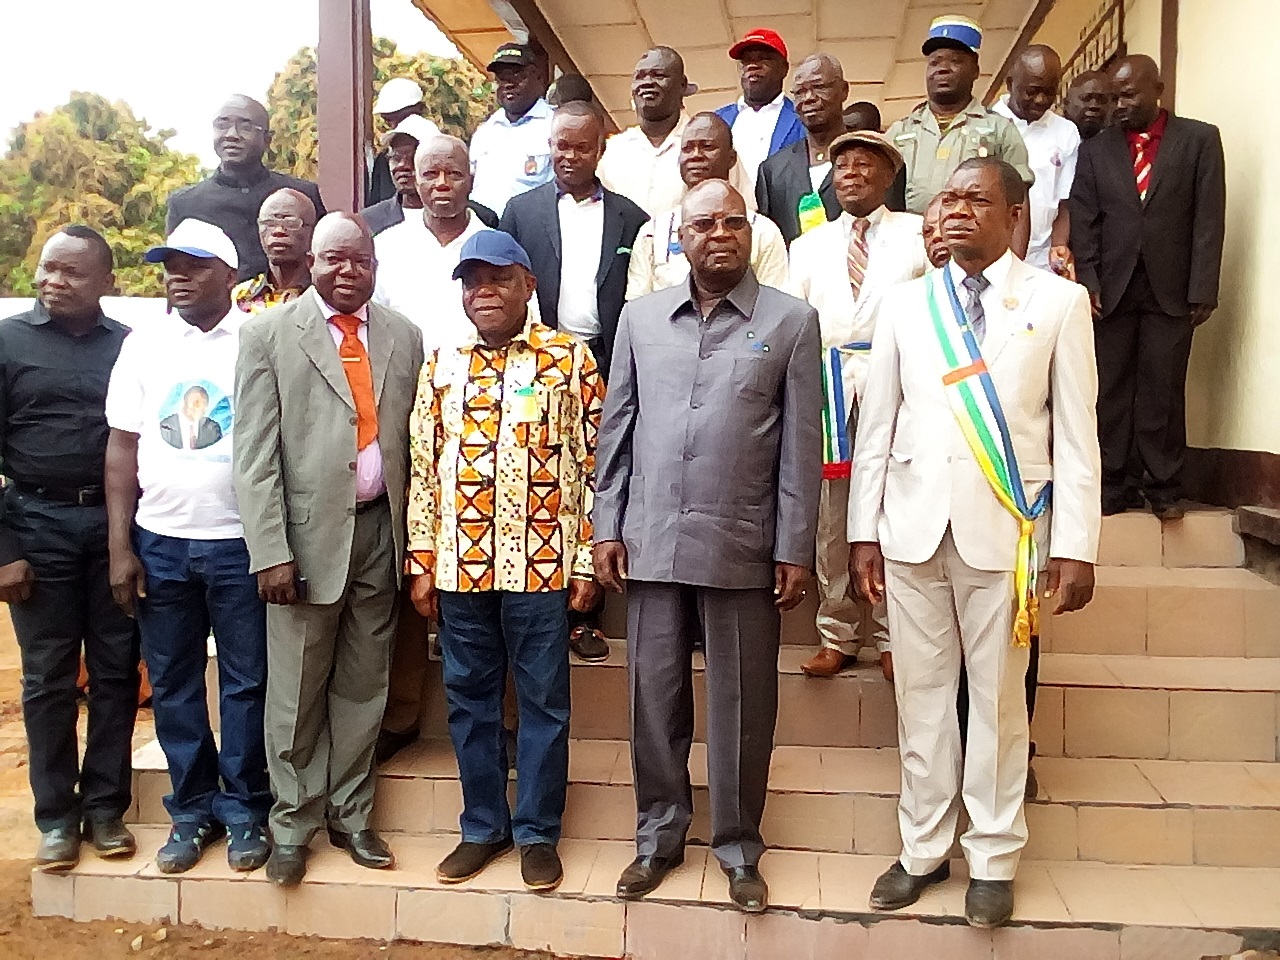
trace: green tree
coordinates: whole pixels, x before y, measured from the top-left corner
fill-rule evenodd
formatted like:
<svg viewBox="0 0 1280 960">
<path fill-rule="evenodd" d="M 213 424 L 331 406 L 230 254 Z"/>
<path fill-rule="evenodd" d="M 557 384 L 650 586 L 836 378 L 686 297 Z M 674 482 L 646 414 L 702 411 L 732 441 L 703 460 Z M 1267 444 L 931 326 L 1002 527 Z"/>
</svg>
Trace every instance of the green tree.
<svg viewBox="0 0 1280 960">
<path fill-rule="evenodd" d="M 385 38 L 374 38 L 373 50 L 375 91 L 392 76 L 407 76 L 417 81 L 425 91 L 426 114 L 445 132 L 468 140 L 476 127 L 494 109 L 493 86 L 482 73 L 467 61 L 440 58 L 427 54 L 409 55 L 398 51 L 394 42 Z M 276 74 L 268 94 L 272 143 L 266 161 L 270 167 L 307 179 L 315 179 L 317 172 L 316 85 L 316 62 L 314 48 L 304 47 L 291 57 L 282 70 Z M 381 134 L 386 129 L 380 117 L 376 133 Z"/>
<path fill-rule="evenodd" d="M 165 201 L 171 191 L 199 179 L 202 173 L 197 157 L 174 151 L 167 146 L 172 130 L 150 131 L 149 125 L 122 102 L 112 103 L 95 93 L 73 92 L 68 103 L 19 125 L 0 164 L 0 293 L 19 296 L 34 295 L 34 272 L 43 243 L 61 227 L 76 222 L 88 224 L 103 233 L 117 255 L 117 286 L 124 295 L 155 296 L 162 292 L 157 268 L 142 261 L 143 252 L 164 237 Z"/>
</svg>

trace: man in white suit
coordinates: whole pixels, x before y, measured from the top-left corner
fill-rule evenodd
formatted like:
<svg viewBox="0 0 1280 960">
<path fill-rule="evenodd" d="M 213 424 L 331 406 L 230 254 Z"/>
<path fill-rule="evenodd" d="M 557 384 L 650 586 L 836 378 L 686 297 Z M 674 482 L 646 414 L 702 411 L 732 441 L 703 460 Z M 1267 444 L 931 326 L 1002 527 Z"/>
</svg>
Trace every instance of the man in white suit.
<svg viewBox="0 0 1280 960">
<path fill-rule="evenodd" d="M 870 899 L 873 910 L 907 907 L 929 884 L 945 880 L 962 798 L 971 825 L 960 839 L 971 877 L 965 915 L 973 926 L 992 927 L 1008 921 L 1013 909 L 1012 881 L 1027 834 L 1023 805 L 1029 738 L 1023 682 L 1038 611 L 1037 556 L 1049 557 L 1038 586 L 1057 614 L 1081 608 L 1091 600 L 1100 523 L 1100 463 L 1095 417 L 1097 383 L 1090 309 L 1084 288 L 1025 264 L 1008 250 L 1026 193 L 1016 169 L 995 158 L 975 158 L 960 165 L 942 193 L 942 230 L 953 257 L 948 265 L 888 292 L 877 305 L 874 346 L 860 410 L 849 514 L 853 575 L 864 597 L 887 598 L 903 763 L 899 822 L 904 847 L 900 859 L 877 880 Z M 967 665 L 971 707 L 963 762 L 955 710 L 961 660 Z"/>
<path fill-rule="evenodd" d="M 847 506 L 852 457 L 851 428 L 855 421 L 854 403 L 864 385 L 872 337 L 872 307 L 888 288 L 923 275 L 926 268 L 920 215 L 887 211 L 884 200 L 904 162 L 894 143 L 876 131 L 852 131 L 838 136 L 830 145 L 834 189 L 842 214 L 796 239 L 790 249 L 790 292 L 818 309 L 822 338 L 824 373 L 824 478 L 818 525 L 816 576 L 819 590 L 817 624 L 822 649 L 801 667 L 808 676 L 830 678 L 855 661 L 858 645 L 876 645 L 887 676 L 888 638 L 883 604 L 872 605 L 850 595 L 848 571 Z"/>
</svg>

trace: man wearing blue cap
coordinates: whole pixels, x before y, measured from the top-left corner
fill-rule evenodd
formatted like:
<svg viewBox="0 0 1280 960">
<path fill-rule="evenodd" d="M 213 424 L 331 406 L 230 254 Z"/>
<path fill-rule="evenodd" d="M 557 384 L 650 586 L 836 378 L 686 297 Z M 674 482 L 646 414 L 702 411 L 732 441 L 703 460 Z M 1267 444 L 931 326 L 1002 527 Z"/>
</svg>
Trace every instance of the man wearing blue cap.
<svg viewBox="0 0 1280 960">
<path fill-rule="evenodd" d="M 906 177 L 906 210 L 922 215 L 932 199 L 942 190 L 953 171 L 966 159 L 991 156 L 1009 162 L 1029 185 L 1033 182 L 1026 147 L 1013 122 L 986 108 L 972 93 L 979 74 L 979 51 L 983 37 L 979 24 L 963 16 L 940 16 L 933 21 L 921 51 L 925 54 L 927 100 L 891 126 L 886 132 L 904 158 Z M 1030 221 L 1024 215 L 1021 241 L 1015 236 L 1014 250 L 1025 250 Z"/>
<path fill-rule="evenodd" d="M 591 570 L 592 508 L 596 440 L 605 389 L 590 350 L 581 339 L 533 320 L 527 307 L 537 285 L 527 252 L 509 234 L 483 230 L 465 241 L 454 276 L 462 281 L 463 308 L 476 330 L 465 344 L 439 347 L 426 356 L 410 426 L 411 455 L 407 573 L 412 603 L 423 616 L 438 619 L 450 725 L 462 786 L 461 844 L 436 868 L 440 882 L 455 885 L 476 876 L 492 860 L 519 845 L 523 882 L 540 892 L 558 887 L 563 874 L 557 851 L 567 787 L 569 723 L 568 609 L 590 610 L 600 595 Z M 519 706 L 516 807 L 513 816 L 507 801 L 508 766 L 502 725 L 504 678 L 510 663 Z"/>
</svg>

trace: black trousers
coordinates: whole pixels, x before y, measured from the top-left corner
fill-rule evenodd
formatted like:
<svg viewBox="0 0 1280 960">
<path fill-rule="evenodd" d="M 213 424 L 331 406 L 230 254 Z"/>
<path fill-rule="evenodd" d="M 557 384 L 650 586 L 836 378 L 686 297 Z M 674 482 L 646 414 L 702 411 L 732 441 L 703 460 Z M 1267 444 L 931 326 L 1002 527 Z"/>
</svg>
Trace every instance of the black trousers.
<svg viewBox="0 0 1280 960">
<path fill-rule="evenodd" d="M 15 534 L 36 577 L 29 600 L 11 605 L 10 612 L 21 653 L 24 721 L 29 745 L 29 777 L 35 801 L 35 822 L 42 832 L 58 827 L 123 816 L 131 802 L 131 742 L 137 709 L 139 647 L 134 623 L 114 604 L 109 587 L 106 507 L 83 507 L 44 500 L 9 489 L 5 492 L 5 524 Z M 87 744 L 80 763 L 77 734 L 78 706 L 76 685 L 82 645 L 89 675 Z"/>
<path fill-rule="evenodd" d="M 1115 498 L 1132 491 L 1143 490 L 1152 501 L 1172 501 L 1181 496 L 1181 474 L 1186 452 L 1185 415 L 1185 382 L 1194 329 L 1189 316 L 1171 316 L 1163 312 L 1151 290 L 1145 270 L 1140 262 L 1115 312 L 1095 322 L 1095 341 L 1099 379 L 1097 411 L 1102 463 L 1104 497 Z"/>
</svg>

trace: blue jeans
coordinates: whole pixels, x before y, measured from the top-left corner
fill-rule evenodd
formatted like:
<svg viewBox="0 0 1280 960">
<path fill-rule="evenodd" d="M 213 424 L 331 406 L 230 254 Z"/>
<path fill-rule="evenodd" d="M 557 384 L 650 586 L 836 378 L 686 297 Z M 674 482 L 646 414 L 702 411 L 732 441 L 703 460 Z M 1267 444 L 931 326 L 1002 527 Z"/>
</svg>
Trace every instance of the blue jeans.
<svg viewBox="0 0 1280 960">
<path fill-rule="evenodd" d="M 174 824 L 216 820 L 227 825 L 264 824 L 272 802 L 267 774 L 264 740 L 264 711 L 267 671 L 265 605 L 258 596 L 256 577 L 249 573 L 249 557 L 244 539 L 194 540 L 160 535 L 135 527 L 135 546 L 146 573 L 146 597 L 136 602 L 142 649 L 152 686 L 156 732 L 167 759 L 173 791 L 163 801 Z M 208 714 L 206 685 L 207 641 L 211 626 L 216 641 L 220 700 L 221 750 L 216 746 Z"/>
<path fill-rule="evenodd" d="M 567 590 L 535 593 L 498 592 L 440 592 L 440 639 L 450 732 L 459 765 L 464 804 L 461 820 L 462 840 L 488 844 L 512 837 L 518 845 L 559 841 L 567 787 L 570 699 L 568 645 Z M 519 706 L 516 810 L 512 819 L 507 796 L 508 767 L 502 718 L 505 675 L 510 664 Z"/>
</svg>

